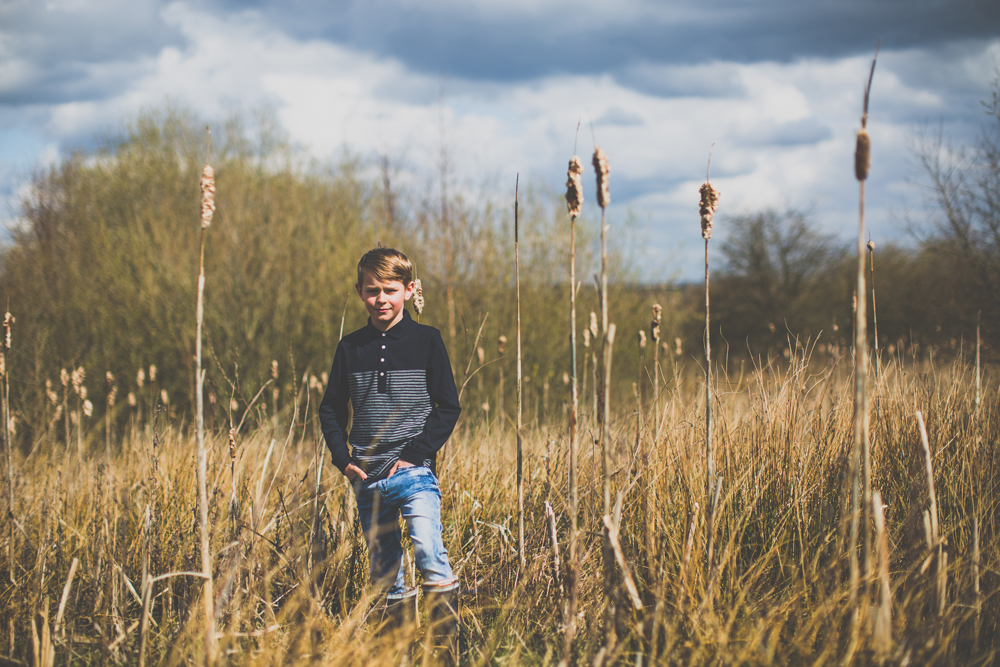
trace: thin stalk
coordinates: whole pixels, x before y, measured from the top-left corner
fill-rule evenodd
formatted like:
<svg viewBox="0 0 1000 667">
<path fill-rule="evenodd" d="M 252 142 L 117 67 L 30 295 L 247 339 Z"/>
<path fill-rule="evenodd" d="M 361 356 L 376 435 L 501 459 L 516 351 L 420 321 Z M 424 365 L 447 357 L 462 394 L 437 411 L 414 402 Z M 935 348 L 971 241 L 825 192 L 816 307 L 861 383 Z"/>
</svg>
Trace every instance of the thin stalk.
<svg viewBox="0 0 1000 667">
<path fill-rule="evenodd" d="M 204 422 L 203 389 L 205 375 L 202 369 L 202 336 L 205 280 L 204 261 L 205 231 L 203 227 L 201 232 L 198 288 L 196 313 L 197 321 L 196 348 L 196 425 L 198 493 L 199 498 L 200 548 L 202 571 L 204 577 L 203 596 L 205 619 L 206 664 L 212 665 L 216 662 L 217 646 L 215 631 L 214 597 L 208 521 L 207 480 L 207 459 L 204 441 Z"/>
<path fill-rule="evenodd" d="M 874 273 L 874 244 L 869 240 L 867 247 L 869 251 L 870 268 L 872 303 L 874 332 L 873 341 L 873 348 L 875 363 L 874 372 L 875 370 L 875 379 L 878 380 L 880 373 L 880 358 L 878 344 L 877 314 Z"/>
<path fill-rule="evenodd" d="M 6 447 L 7 467 L 8 507 L 9 538 L 7 548 L 8 552 L 9 578 L 12 585 L 17 586 L 14 573 L 15 543 L 14 518 L 13 506 L 14 502 L 13 483 L 12 436 L 10 429 L 9 384 L 9 368 L 10 331 L 13 319 L 8 311 L 5 318 L 5 335 L 3 357 L 3 408 L 0 415 L 4 422 L 3 429 Z"/>
<path fill-rule="evenodd" d="M 579 405 L 577 369 L 576 330 L 576 300 L 575 239 L 576 217 L 571 215 L 570 224 L 570 336 L 571 358 L 571 400 L 569 422 L 569 509 L 570 518 L 569 595 L 565 616 L 565 628 L 563 652 L 559 667 L 564 667 L 569 664 L 572 645 L 576 631 L 576 614 L 579 574 L 578 551 L 578 461 L 577 425 Z"/>
<path fill-rule="evenodd" d="M 706 364 L 706 469 L 705 495 L 707 508 L 707 571 L 710 576 L 714 554 L 714 515 L 715 507 L 712 501 L 713 481 L 715 477 L 715 470 L 712 431 L 711 357 L 710 334 L 710 283 L 709 260 L 709 240 L 705 238 L 705 336 L 704 341 Z"/>
<path fill-rule="evenodd" d="M 981 337 L 980 333 L 981 323 L 981 309 L 977 315 L 976 344 L 976 369 L 975 386 L 976 390 L 975 397 L 975 404 L 978 412 L 981 401 Z"/>
<path fill-rule="evenodd" d="M 522 391 L 522 344 L 520 306 L 519 252 L 518 190 L 519 173 L 516 178 L 514 214 L 516 301 L 516 359 L 517 393 L 516 433 L 517 463 L 518 521 L 518 549 L 520 565 L 523 570 L 526 565 L 524 535 L 524 498 L 522 437 L 521 433 L 523 404 Z"/>
</svg>

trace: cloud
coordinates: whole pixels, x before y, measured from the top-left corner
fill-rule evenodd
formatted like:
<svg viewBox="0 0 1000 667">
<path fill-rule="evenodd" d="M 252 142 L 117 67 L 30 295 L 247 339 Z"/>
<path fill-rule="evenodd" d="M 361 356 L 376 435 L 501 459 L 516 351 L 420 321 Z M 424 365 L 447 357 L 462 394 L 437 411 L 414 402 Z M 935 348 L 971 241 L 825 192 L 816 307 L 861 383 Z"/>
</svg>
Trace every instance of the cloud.
<svg viewBox="0 0 1000 667">
<path fill-rule="evenodd" d="M 335 9 L 307 0 L 280 5 L 266 0 L 255 3 L 141 3 L 116 19 L 113 2 L 98 6 L 92 17 L 71 2 L 58 6 L 50 37 L 44 12 L 21 4 L 0 6 L 0 19 L 16 7 L 20 23 L 3 31 L 0 79 L 0 195 L 10 198 L 47 145 L 56 156 L 89 142 L 95 134 L 166 100 L 214 121 L 223 118 L 231 106 L 272 105 L 289 137 L 322 161 L 336 161 L 344 149 L 366 160 L 384 152 L 402 168 L 399 180 L 417 187 L 435 174 L 442 147 L 449 153 L 456 189 L 489 186 L 506 193 L 516 174 L 559 194 L 580 119 L 579 152 L 587 164 L 593 135 L 611 158 L 612 225 L 634 216 L 649 241 L 641 251 L 674 262 L 659 275 L 697 276 L 701 250 L 696 197 L 711 147 L 713 181 L 723 194 L 718 234 L 725 235 L 725 216 L 767 207 L 808 209 L 824 230 L 848 236 L 855 224 L 857 187 L 852 175 L 853 136 L 859 124 L 861 88 L 870 64 L 873 31 L 887 10 L 860 0 L 840 4 L 844 17 L 823 6 L 810 14 L 785 0 L 707 8 L 700 4 L 625 0 L 621 3 L 516 1 L 504 5 L 480 0 L 346 2 Z M 950 3 L 956 16 L 979 20 L 979 25 L 932 28 L 936 4 L 888 1 L 912 41 L 926 44 L 901 49 L 884 38 L 872 98 L 873 171 L 869 186 L 869 222 L 876 236 L 894 233 L 893 209 L 914 192 L 908 145 L 916 124 L 939 120 L 946 133 L 972 138 L 1000 55 L 1000 42 L 974 36 L 997 12 L 961 2 Z M 63 52 L 58 42 L 73 16 L 107 41 L 97 45 L 73 36 Z M 6 38 L 16 29 L 25 33 L 19 41 Z M 106 34 L 95 26 L 108 19 Z"/>
</svg>

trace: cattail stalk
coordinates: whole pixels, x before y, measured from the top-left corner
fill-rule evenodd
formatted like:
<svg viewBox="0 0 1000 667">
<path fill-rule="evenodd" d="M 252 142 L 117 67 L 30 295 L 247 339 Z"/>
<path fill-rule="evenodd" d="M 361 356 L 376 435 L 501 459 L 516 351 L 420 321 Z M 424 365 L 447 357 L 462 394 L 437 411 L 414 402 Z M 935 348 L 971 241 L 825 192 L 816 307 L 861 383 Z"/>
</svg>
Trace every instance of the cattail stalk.
<svg viewBox="0 0 1000 667">
<path fill-rule="evenodd" d="M 658 304 L 653 304 L 652 309 L 652 315 L 650 335 L 654 354 L 654 383 L 653 392 L 654 414 L 654 421 L 653 432 L 655 433 L 659 426 L 659 364 L 658 360 L 660 344 L 660 331 L 662 311 L 662 307 Z"/>
<path fill-rule="evenodd" d="M 524 569 L 526 562 L 524 540 L 524 499 L 522 438 L 521 434 L 523 402 L 522 391 L 522 347 L 520 305 L 519 252 L 518 191 L 519 173 L 516 178 L 515 189 L 514 220 L 515 275 L 516 285 L 516 358 L 517 393 L 516 436 L 517 460 L 518 524 L 518 548 L 520 567 Z"/>
<path fill-rule="evenodd" d="M 855 162 L 855 174 L 859 184 L 859 226 L 857 250 L 858 256 L 855 325 L 855 389 L 854 412 L 854 442 L 852 460 L 849 605 L 853 608 L 853 631 L 856 635 L 862 605 L 867 605 L 867 594 L 859 601 L 858 592 L 860 576 L 858 557 L 859 526 L 861 505 L 864 505 L 864 533 L 860 536 L 863 541 L 864 557 L 861 567 L 867 582 L 870 568 L 871 552 L 871 496 L 870 473 L 869 420 L 867 409 L 866 384 L 868 365 L 865 271 L 864 207 L 865 199 L 865 183 L 870 169 L 870 140 L 866 130 L 870 90 L 876 62 L 874 58 L 864 96 L 864 105 L 861 123 L 862 127 L 857 136 Z M 859 478 L 859 473 L 863 473 L 863 482 Z"/>
<path fill-rule="evenodd" d="M 876 536 L 876 542 L 878 565 L 879 588 L 878 603 L 873 632 L 873 642 L 876 655 L 884 658 L 890 652 L 892 639 L 892 596 L 889 577 L 889 560 L 888 541 L 885 528 L 882 500 L 879 491 L 874 490 L 872 496 Z"/>
<path fill-rule="evenodd" d="M 207 479 L 207 459 L 204 440 L 204 402 L 203 392 L 205 373 L 202 369 L 202 329 L 203 325 L 205 273 L 204 262 L 205 237 L 215 208 L 215 191 L 214 172 L 207 157 L 201 180 L 201 226 L 199 272 L 197 291 L 196 320 L 196 427 L 198 493 L 199 499 L 200 551 L 203 578 L 204 627 L 206 648 L 206 664 L 210 666 L 215 664 L 217 657 L 217 644 L 215 626 L 214 596 L 208 520 Z"/>
<path fill-rule="evenodd" d="M 981 309 L 977 315 L 976 344 L 976 353 L 975 402 L 977 412 L 981 402 L 981 337 L 980 333 L 981 323 Z"/>
<path fill-rule="evenodd" d="M 944 615 L 946 601 L 947 583 L 947 554 L 944 550 L 944 542 L 940 537 L 938 511 L 933 471 L 932 457 L 925 423 L 921 412 L 916 410 L 916 415 L 925 462 L 927 481 L 929 510 L 925 513 L 928 547 L 936 556 L 936 587 L 937 612 L 939 617 Z"/>
<path fill-rule="evenodd" d="M 709 258 L 709 241 L 712 235 L 713 217 L 718 207 L 720 193 L 711 186 L 709 175 L 711 154 L 709 156 L 708 167 L 706 171 L 706 181 L 700 188 L 700 210 L 702 235 L 705 242 L 705 328 L 704 337 L 706 384 L 705 396 L 706 400 L 705 416 L 706 426 L 706 469 L 705 498 L 707 514 L 706 529 L 707 536 L 706 547 L 707 560 L 706 565 L 708 575 L 710 579 L 714 560 L 714 516 L 716 508 L 712 493 L 715 485 L 715 466 L 712 433 L 712 386 L 710 328 L 710 281 Z"/>
<path fill-rule="evenodd" d="M 609 328 L 608 303 L 608 270 L 606 208 L 610 203 L 609 180 L 610 165 L 607 156 L 600 147 L 595 147 L 592 161 L 596 176 L 597 201 L 601 209 L 601 259 L 600 292 L 602 345 L 602 363 L 600 375 L 600 397 L 597 417 L 600 427 L 599 435 L 602 460 L 603 496 L 603 515 L 609 515 L 611 511 L 610 451 L 608 442 L 610 414 L 610 379 L 611 349 L 613 342 L 613 329 Z M 605 625 L 607 635 L 607 650 L 612 651 L 616 645 L 615 611 L 613 600 L 613 569 L 614 557 L 609 530 L 605 527 L 603 532 L 604 536 L 603 561 L 604 569 Z"/>
<path fill-rule="evenodd" d="M 15 319 L 9 311 L 6 311 L 4 321 L 4 330 L 3 353 L 0 358 L 3 368 L 3 408 L 0 412 L 0 416 L 3 420 L 4 441 L 6 445 L 8 500 L 8 517 L 9 531 L 8 549 L 9 579 L 12 585 L 17 586 L 14 571 L 15 545 L 14 516 L 13 471 L 13 462 L 12 451 L 13 439 L 10 427 L 9 386 L 9 371 L 8 367 L 12 337 L 12 329 Z"/>
<path fill-rule="evenodd" d="M 873 319 L 874 332 L 873 335 L 873 347 L 875 362 L 875 378 L 876 382 L 880 376 L 880 359 L 878 343 L 877 312 L 874 273 L 874 243 L 869 239 L 867 246 L 869 253 Z"/>
<path fill-rule="evenodd" d="M 577 372 L 575 238 L 576 220 L 582 210 L 583 196 L 582 180 L 583 166 L 579 157 L 574 155 L 569 162 L 566 200 L 570 223 L 570 340 L 571 356 L 570 387 L 571 399 L 569 421 L 569 510 L 570 517 L 569 594 L 564 617 L 565 623 L 564 644 L 560 667 L 569 665 L 573 641 L 576 633 L 576 615 L 579 575 L 578 548 L 578 458 L 577 425 L 579 414 L 579 401 Z"/>
</svg>

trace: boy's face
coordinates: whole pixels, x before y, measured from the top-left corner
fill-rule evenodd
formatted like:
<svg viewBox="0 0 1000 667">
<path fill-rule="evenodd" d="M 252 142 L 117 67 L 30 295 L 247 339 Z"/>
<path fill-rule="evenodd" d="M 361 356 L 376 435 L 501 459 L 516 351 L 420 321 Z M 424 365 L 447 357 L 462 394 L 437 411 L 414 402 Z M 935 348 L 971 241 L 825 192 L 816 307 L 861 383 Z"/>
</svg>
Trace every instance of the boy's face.
<svg viewBox="0 0 1000 667">
<path fill-rule="evenodd" d="M 411 297 L 415 287 L 413 281 L 406 285 L 397 280 L 381 281 L 365 271 L 363 283 L 355 285 L 358 294 L 362 299 L 369 315 L 373 326 L 382 331 L 386 331 L 402 319 L 404 302 Z"/>
</svg>

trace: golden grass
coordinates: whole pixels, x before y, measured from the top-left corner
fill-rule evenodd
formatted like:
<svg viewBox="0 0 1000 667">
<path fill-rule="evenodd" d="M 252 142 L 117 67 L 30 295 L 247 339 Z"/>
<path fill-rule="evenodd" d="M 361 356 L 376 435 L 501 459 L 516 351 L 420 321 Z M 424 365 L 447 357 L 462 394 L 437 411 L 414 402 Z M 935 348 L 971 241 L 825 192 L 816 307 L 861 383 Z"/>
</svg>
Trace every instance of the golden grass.
<svg viewBox="0 0 1000 667">
<path fill-rule="evenodd" d="M 609 431 L 613 493 L 622 495 L 615 564 L 617 642 L 605 664 L 694 664 L 830 664 L 843 658 L 851 639 L 848 533 L 853 414 L 850 370 L 809 361 L 799 345 L 787 367 L 756 369 L 738 378 L 720 378 L 715 392 L 716 473 L 724 479 L 715 517 L 715 567 L 705 570 L 704 376 L 685 373 L 662 389 L 661 423 L 653 423 L 650 405 L 637 443 L 633 399 L 614 397 L 618 411 Z M 201 581 L 184 573 L 200 569 L 193 437 L 170 425 L 128 434 L 113 461 L 95 453 L 81 460 L 58 444 L 15 463 L 14 585 L 0 590 L 0 650 L 25 663 L 33 661 L 33 634 L 43 654 L 52 642 L 55 663 L 138 662 L 143 567 L 156 579 L 149 599 L 148 664 L 189 664 L 203 659 Z M 861 584 L 862 614 L 855 664 L 988 664 L 996 657 L 998 623 L 997 472 L 1000 399 L 988 380 L 977 412 L 972 374 L 963 366 L 906 365 L 890 358 L 872 389 L 872 483 L 886 507 L 879 517 L 878 565 Z M 327 465 L 319 489 L 319 531 L 313 530 L 318 457 L 328 454 L 314 439 L 310 413 L 275 441 L 269 428 L 238 438 L 232 465 L 226 432 L 209 436 L 209 508 L 221 654 L 235 664 L 385 664 L 402 650 L 402 637 L 377 637 L 373 602 L 366 592 L 367 562 L 355 512 L 342 478 Z M 446 543 L 463 589 L 463 664 L 556 664 L 562 652 L 568 562 L 553 560 L 568 544 L 567 485 L 568 437 L 561 429 L 524 429 L 525 567 L 519 567 L 514 443 L 510 431 L 469 419 L 447 445 L 440 466 Z M 590 664 L 605 646 L 602 540 L 603 491 L 597 423 L 580 419 L 579 600 L 573 655 L 578 664 Z M 926 417 L 940 537 L 929 550 L 922 519 L 929 507 L 927 470 L 914 411 Z M 939 614 L 940 564 L 946 566 L 943 612 Z"/>
</svg>

